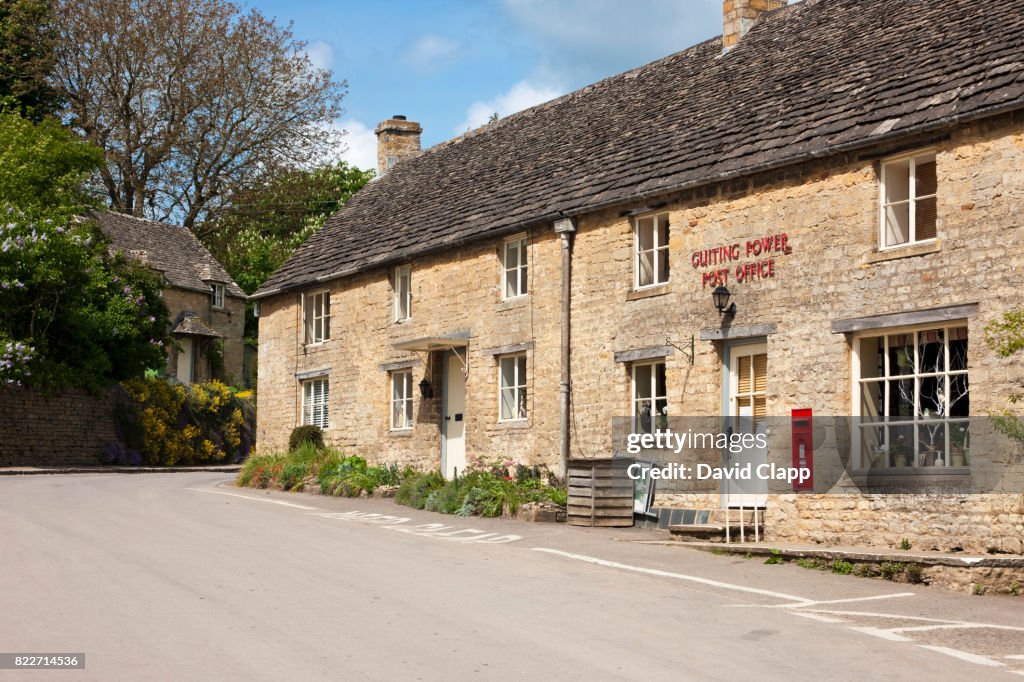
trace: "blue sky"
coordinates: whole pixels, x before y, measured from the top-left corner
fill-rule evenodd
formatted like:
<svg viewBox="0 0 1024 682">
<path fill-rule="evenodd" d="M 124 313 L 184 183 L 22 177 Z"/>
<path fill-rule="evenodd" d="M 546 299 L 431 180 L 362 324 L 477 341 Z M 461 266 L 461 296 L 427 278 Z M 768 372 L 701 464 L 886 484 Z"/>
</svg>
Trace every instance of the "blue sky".
<svg viewBox="0 0 1024 682">
<path fill-rule="evenodd" d="M 721 0 L 364 0 L 357 2 L 346 0 L 248 0 L 247 4 L 284 24 L 291 21 L 297 37 L 308 42 L 310 59 L 348 81 L 349 90 L 344 102 L 345 114 L 336 125 L 347 131 L 345 159 L 361 167 L 375 167 L 373 128 L 379 121 L 401 113 L 423 125 L 423 147 L 431 146 L 482 124 L 493 111 L 504 116 L 679 50 L 721 33 Z"/>
</svg>

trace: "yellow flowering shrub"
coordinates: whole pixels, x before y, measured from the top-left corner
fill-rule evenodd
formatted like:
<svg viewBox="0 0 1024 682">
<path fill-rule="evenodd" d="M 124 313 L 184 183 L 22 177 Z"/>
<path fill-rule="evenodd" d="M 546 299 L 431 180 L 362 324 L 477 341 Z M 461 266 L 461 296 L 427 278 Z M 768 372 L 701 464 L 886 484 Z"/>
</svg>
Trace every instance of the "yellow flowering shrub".
<svg viewBox="0 0 1024 682">
<path fill-rule="evenodd" d="M 255 424 L 255 409 L 253 403 L 219 381 L 187 386 L 173 384 L 161 379 L 133 379 L 123 383 L 115 407 L 115 418 L 118 428 L 118 440 L 105 448 L 102 459 L 108 463 L 159 466 L 235 463 L 246 459 L 254 444 Z"/>
</svg>

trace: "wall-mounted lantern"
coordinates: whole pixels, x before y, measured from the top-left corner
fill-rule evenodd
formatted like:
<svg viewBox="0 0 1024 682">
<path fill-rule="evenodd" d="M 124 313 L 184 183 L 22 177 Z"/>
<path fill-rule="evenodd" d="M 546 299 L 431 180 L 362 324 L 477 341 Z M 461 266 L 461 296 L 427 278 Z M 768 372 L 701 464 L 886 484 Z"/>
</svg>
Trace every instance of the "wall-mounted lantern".
<svg viewBox="0 0 1024 682">
<path fill-rule="evenodd" d="M 713 301 L 714 305 L 721 315 L 735 316 L 736 311 L 736 305 L 733 301 L 730 305 L 729 300 L 732 293 L 723 285 L 719 285 L 712 293 Z"/>
<path fill-rule="evenodd" d="M 425 399 L 429 399 L 433 398 L 433 389 L 431 383 L 425 376 L 419 383 L 419 388 L 421 397 Z"/>
</svg>

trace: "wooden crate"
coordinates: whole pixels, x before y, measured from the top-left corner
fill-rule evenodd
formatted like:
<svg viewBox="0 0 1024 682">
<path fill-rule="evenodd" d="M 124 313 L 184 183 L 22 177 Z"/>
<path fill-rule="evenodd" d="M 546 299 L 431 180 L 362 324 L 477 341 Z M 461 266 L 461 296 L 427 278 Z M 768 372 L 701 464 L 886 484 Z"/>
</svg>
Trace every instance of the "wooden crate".
<svg viewBox="0 0 1024 682">
<path fill-rule="evenodd" d="M 568 524 L 577 526 L 626 527 L 633 526 L 633 481 L 627 476 L 627 468 L 634 460 L 622 458 L 583 458 L 569 461 L 567 518 Z"/>
</svg>

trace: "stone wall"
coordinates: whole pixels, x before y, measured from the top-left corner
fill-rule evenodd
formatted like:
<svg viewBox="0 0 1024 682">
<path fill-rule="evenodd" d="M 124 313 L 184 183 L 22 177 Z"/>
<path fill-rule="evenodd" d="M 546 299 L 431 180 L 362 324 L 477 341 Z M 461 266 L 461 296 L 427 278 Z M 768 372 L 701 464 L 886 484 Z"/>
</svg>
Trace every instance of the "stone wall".
<svg viewBox="0 0 1024 682">
<path fill-rule="evenodd" d="M 502 301 L 500 283 L 502 238 L 465 247 L 455 256 L 422 258 L 412 263 L 412 318 L 394 323 L 392 270 L 380 270 L 307 290 L 307 295 L 329 288 L 331 293 L 331 339 L 319 345 L 302 344 L 299 293 L 274 297 L 261 304 L 258 392 L 258 439 L 262 451 L 285 448 L 290 430 L 301 423 L 300 377 L 319 370 L 329 378 L 330 393 L 328 442 L 370 460 L 439 468 L 441 461 L 441 414 L 442 352 L 418 353 L 395 350 L 393 345 L 402 341 L 469 331 L 466 390 L 466 454 L 488 460 L 507 456 L 525 463 L 556 465 L 558 454 L 558 400 L 560 248 L 558 239 L 547 230 L 528 234 L 529 295 Z M 498 363 L 495 348 L 522 343 L 534 344 L 527 352 L 528 420 L 502 423 L 498 420 Z M 413 362 L 413 385 L 428 377 L 435 389 L 433 399 L 423 399 L 415 388 L 413 431 L 391 431 L 389 373 L 382 365 Z"/>
<path fill-rule="evenodd" d="M 0 467 L 17 466 L 67 466 L 98 465 L 103 446 L 116 439 L 112 410 L 113 400 L 109 394 L 97 396 L 78 390 L 69 390 L 49 397 L 27 389 L 1 389 L 0 394 Z"/>
</svg>

